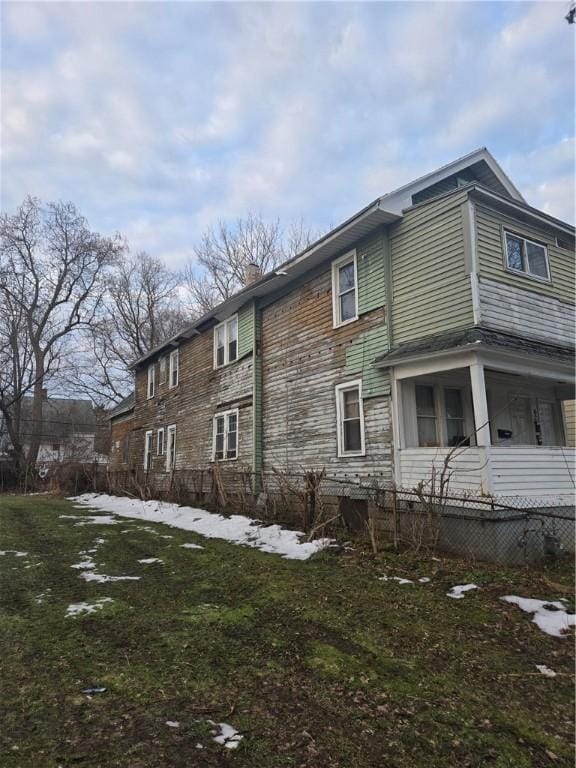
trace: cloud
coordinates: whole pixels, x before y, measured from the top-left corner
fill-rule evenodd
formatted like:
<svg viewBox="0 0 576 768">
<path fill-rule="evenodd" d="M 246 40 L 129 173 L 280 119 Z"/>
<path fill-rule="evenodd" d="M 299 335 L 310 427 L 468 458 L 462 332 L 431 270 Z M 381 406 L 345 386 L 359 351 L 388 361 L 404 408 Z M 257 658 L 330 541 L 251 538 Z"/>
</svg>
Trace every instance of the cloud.
<svg viewBox="0 0 576 768">
<path fill-rule="evenodd" d="M 125 231 L 134 248 L 159 254 L 176 267 L 189 257 L 202 230 L 220 218 L 233 218 L 255 210 L 270 218 L 303 219 L 320 230 L 347 217 L 370 200 L 481 145 L 488 145 L 530 202 L 560 217 L 572 217 L 574 51 L 571 36 L 556 3 L 208 4 L 204 3 L 3 3 L 3 69 L 2 152 L 3 208 L 14 208 L 26 193 L 74 200 L 96 228 Z"/>
</svg>

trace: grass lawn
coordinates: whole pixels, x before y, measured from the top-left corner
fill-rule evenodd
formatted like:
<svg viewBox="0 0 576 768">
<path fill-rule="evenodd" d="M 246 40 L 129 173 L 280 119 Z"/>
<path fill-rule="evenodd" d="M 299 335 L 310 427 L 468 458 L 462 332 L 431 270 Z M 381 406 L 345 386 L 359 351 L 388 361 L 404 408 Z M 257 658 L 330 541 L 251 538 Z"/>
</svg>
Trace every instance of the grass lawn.
<svg viewBox="0 0 576 768">
<path fill-rule="evenodd" d="M 570 569 L 559 564 L 544 571 L 514 570 L 389 554 L 375 560 L 359 551 L 323 552 L 301 563 L 168 527 L 118 518 L 118 525 L 86 524 L 59 515 L 92 515 L 61 498 L 0 496 L 0 549 L 19 551 L 0 555 L 0 640 L 2 644 L 0 765 L 4 768 L 52 768 L 72 766 L 140 768 L 190 768 L 194 766 L 388 768 L 492 766 L 573 766 L 573 639 L 544 635 L 518 607 L 500 602 L 505 593 L 550 600 L 565 596 L 548 582 L 572 584 Z M 84 559 L 80 552 L 96 548 L 92 555 L 98 574 L 140 576 L 140 580 L 84 581 L 81 569 L 70 567 Z M 229 723 L 244 735 L 236 750 L 215 743 L 209 721 Z M 458 601 L 445 596 L 449 587 L 471 581 L 481 586 Z M 69 604 L 93 603 L 109 597 L 95 613 L 66 616 Z M 401 584 L 377 579 L 384 573 L 410 578 L 431 577 L 430 583 Z M 534 665 L 545 664 L 560 674 L 552 679 L 539 674 Z M 81 691 L 88 686 L 103 686 L 107 691 L 90 697 Z M 204 549 L 182 548 L 183 543 L 200 544 Z M 163 562 L 139 563 L 155 557 Z"/>
</svg>

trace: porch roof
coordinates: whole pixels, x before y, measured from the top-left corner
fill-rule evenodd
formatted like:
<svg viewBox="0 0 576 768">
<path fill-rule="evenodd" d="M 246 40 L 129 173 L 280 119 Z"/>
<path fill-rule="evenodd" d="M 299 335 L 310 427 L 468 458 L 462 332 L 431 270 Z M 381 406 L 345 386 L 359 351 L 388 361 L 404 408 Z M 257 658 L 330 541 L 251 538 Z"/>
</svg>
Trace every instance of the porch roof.
<svg viewBox="0 0 576 768">
<path fill-rule="evenodd" d="M 511 334 L 476 326 L 443 334 L 432 336 L 402 344 L 377 358 L 374 363 L 377 368 L 385 368 L 413 360 L 448 351 L 463 350 L 474 350 L 478 351 L 483 348 L 489 348 L 512 353 L 545 358 L 561 363 L 574 364 L 575 356 L 574 349 L 529 339 Z"/>
</svg>

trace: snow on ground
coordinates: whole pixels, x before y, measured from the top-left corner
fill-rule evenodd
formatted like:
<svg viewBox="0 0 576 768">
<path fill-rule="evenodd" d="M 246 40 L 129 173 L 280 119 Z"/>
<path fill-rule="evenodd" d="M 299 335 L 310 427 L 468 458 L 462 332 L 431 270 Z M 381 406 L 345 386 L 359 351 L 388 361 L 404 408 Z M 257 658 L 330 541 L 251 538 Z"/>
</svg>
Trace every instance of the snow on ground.
<svg viewBox="0 0 576 768">
<path fill-rule="evenodd" d="M 71 499 L 78 504 L 125 517 L 166 524 L 184 530 L 193 531 L 206 537 L 223 539 L 233 543 L 248 546 L 266 552 L 280 555 L 288 559 L 304 560 L 332 543 L 331 539 L 320 539 L 310 542 L 300 541 L 305 534 L 285 529 L 278 525 L 265 526 L 245 516 L 237 515 L 226 517 L 203 510 L 165 502 L 153 501 L 144 501 L 123 497 L 116 497 L 108 495 L 85 494 Z"/>
<path fill-rule="evenodd" d="M 390 577 L 385 575 L 380 577 L 379 576 L 379 580 L 384 581 L 395 581 L 400 584 L 414 584 L 413 580 L 408 579 L 394 576 L 395 577 Z"/>
<path fill-rule="evenodd" d="M 82 572 L 79 577 L 88 582 L 94 582 L 103 583 L 130 580 L 140 580 L 141 576 L 111 576 L 98 573 L 94 571 Z"/>
<path fill-rule="evenodd" d="M 67 609 L 66 616 L 69 617 L 74 617 L 83 614 L 92 614 L 103 608 L 105 603 L 112 602 L 114 601 L 108 597 L 102 597 L 92 603 L 85 602 L 74 604 L 70 604 Z"/>
<path fill-rule="evenodd" d="M 179 728 L 180 726 L 180 722 L 178 721 L 166 721 L 165 723 L 168 727 L 175 728 Z"/>
<path fill-rule="evenodd" d="M 212 721 L 207 721 L 213 725 L 217 725 L 220 729 L 219 734 L 216 730 L 212 731 L 213 735 L 213 740 L 217 743 L 229 749 L 236 749 L 243 737 L 237 730 L 230 725 L 225 723 L 219 723 L 217 724 Z"/>
<path fill-rule="evenodd" d="M 75 526 L 82 526 L 90 524 L 96 524 L 109 525 L 118 524 L 119 522 L 116 518 L 109 515 L 79 516 L 81 515 L 59 515 L 59 518 L 77 519 L 79 522 L 75 523 Z"/>
<path fill-rule="evenodd" d="M 138 562 L 144 564 L 161 563 L 165 562 L 164 561 L 158 558 L 156 558 L 152 557 L 152 558 L 139 559 Z"/>
<path fill-rule="evenodd" d="M 449 592 L 446 593 L 448 597 L 456 599 L 463 599 L 465 593 L 469 591 L 474 589 L 478 589 L 478 586 L 474 584 L 468 584 L 464 585 L 457 585 L 451 588 Z"/>
<path fill-rule="evenodd" d="M 568 632 L 570 627 L 576 626 L 576 614 L 568 614 L 565 606 L 562 602 L 525 598 L 513 595 L 508 595 L 501 598 L 502 601 L 516 605 L 522 610 L 533 615 L 532 621 L 544 632 L 552 636 L 558 637 L 562 637 Z"/>
<path fill-rule="evenodd" d="M 15 550 L 0 550 L 0 556 L 8 555 L 11 554 L 15 556 L 16 557 L 23 557 L 28 556 L 28 552 L 24 552 Z"/>
<path fill-rule="evenodd" d="M 86 558 L 78 563 L 69 566 L 74 569 L 84 570 L 88 570 L 96 568 L 95 564 L 91 558 L 86 557 Z"/>
<path fill-rule="evenodd" d="M 537 670 L 542 674 L 545 676 L 550 677 L 556 677 L 557 673 L 545 665 L 535 665 Z"/>
<path fill-rule="evenodd" d="M 181 548 L 194 549 L 203 549 L 203 547 L 199 545 L 192 543 L 185 543 L 179 546 L 183 547 Z"/>
</svg>

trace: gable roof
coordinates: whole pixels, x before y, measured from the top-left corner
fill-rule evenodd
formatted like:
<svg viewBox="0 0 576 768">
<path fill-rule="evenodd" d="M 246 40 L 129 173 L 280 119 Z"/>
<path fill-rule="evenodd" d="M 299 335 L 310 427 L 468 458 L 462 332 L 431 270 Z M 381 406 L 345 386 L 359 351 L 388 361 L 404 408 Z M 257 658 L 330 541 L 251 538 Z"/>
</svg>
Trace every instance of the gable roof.
<svg viewBox="0 0 576 768">
<path fill-rule="evenodd" d="M 91 401 L 83 399 L 61 398 L 48 398 L 43 401 L 42 418 L 42 441 L 65 438 L 77 434 L 95 434 L 97 426 L 97 413 Z M 21 428 L 24 435 L 31 431 L 32 423 L 32 397 L 24 397 L 22 401 Z"/>
<path fill-rule="evenodd" d="M 107 419 L 111 420 L 127 414 L 134 410 L 135 398 L 135 394 L 133 391 L 118 404 L 108 412 Z"/>
<path fill-rule="evenodd" d="M 487 148 L 482 147 L 378 198 L 338 226 L 321 237 L 301 252 L 253 283 L 245 287 L 210 311 L 183 328 L 175 335 L 133 362 L 130 367 L 134 369 L 144 364 L 163 350 L 177 346 L 180 342 L 204 331 L 238 311 L 243 305 L 252 299 L 272 294 L 286 286 L 290 281 L 299 277 L 323 262 L 344 252 L 379 226 L 390 224 L 401 219 L 405 210 L 413 206 L 412 196 L 426 188 L 438 183 L 466 169 L 473 169 L 477 181 L 465 185 L 478 187 L 485 183 L 491 184 L 500 190 L 493 195 L 529 209 L 522 195 L 508 177 Z"/>
</svg>

